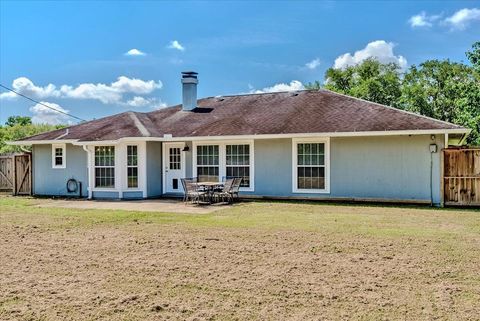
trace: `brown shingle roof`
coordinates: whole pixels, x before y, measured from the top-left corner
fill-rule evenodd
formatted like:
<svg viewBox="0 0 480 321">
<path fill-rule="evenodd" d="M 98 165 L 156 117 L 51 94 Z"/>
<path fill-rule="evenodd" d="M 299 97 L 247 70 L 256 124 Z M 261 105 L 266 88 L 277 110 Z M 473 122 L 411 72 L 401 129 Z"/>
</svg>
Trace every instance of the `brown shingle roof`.
<svg viewBox="0 0 480 321">
<path fill-rule="evenodd" d="M 63 135 L 60 139 L 77 139 L 81 141 L 114 140 L 124 137 L 163 137 L 166 133 L 176 137 L 213 136 L 310 133 L 416 130 L 445 129 L 463 129 L 463 127 L 445 122 L 325 90 L 306 90 L 304 91 L 240 95 L 204 98 L 198 101 L 198 107 L 193 111 L 182 111 L 180 105 L 162 109 L 147 113 L 128 112 L 115 115 L 69 127 L 67 136 L 65 129 L 57 130 L 33 136 L 23 140 L 51 140 Z"/>
</svg>

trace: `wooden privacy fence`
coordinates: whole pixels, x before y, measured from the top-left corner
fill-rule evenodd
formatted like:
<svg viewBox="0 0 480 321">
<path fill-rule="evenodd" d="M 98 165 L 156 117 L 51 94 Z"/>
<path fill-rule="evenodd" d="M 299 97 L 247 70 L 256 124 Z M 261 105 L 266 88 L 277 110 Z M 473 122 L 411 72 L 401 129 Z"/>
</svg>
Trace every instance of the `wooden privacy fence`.
<svg viewBox="0 0 480 321">
<path fill-rule="evenodd" d="M 15 195 L 32 195 L 32 175 L 31 154 L 26 153 L 22 154 L 8 155 L 4 156 L 0 155 L 0 192 L 9 192 Z"/>
<path fill-rule="evenodd" d="M 480 148 L 469 148 L 467 149 L 446 149 L 443 151 L 444 163 L 443 169 L 444 185 L 443 191 L 444 195 L 444 201 L 445 205 L 467 205 L 480 206 Z"/>
</svg>

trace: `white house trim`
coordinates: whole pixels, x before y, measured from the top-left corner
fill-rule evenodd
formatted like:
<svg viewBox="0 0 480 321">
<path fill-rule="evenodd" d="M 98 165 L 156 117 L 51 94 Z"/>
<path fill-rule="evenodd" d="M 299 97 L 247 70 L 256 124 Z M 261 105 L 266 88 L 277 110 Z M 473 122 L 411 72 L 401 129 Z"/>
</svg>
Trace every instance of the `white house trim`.
<svg viewBox="0 0 480 321">
<path fill-rule="evenodd" d="M 186 176 L 186 152 L 184 151 L 183 150 L 185 146 L 185 142 L 181 142 L 181 143 L 176 142 L 174 143 L 163 143 L 162 146 L 162 166 L 163 164 L 162 173 L 162 194 L 166 194 L 166 172 L 168 164 L 167 159 L 167 148 L 172 147 L 170 146 L 180 147 L 181 149 L 181 165 L 182 177 L 185 178 Z"/>
<path fill-rule="evenodd" d="M 66 144 L 62 143 L 55 143 L 57 144 L 52 144 L 51 148 L 52 160 L 52 168 L 55 169 L 65 169 L 66 167 Z M 56 165 L 56 150 L 57 148 L 61 148 L 62 150 L 62 164 L 60 165 Z"/>
<path fill-rule="evenodd" d="M 222 140 L 235 140 L 264 139 L 287 138 L 312 137 L 348 137 L 381 136 L 416 135 L 441 134 L 467 134 L 471 132 L 471 129 L 461 128 L 456 129 L 447 129 L 403 130 L 370 131 L 340 132 L 310 133 L 293 133 L 271 134 L 236 135 L 214 136 L 192 136 L 174 137 L 170 135 L 166 135 L 163 137 L 125 137 L 117 140 L 99 141 L 79 141 L 78 139 L 68 140 L 48 140 L 26 141 L 15 141 L 6 142 L 10 145 L 26 145 L 43 144 L 66 143 L 71 143 L 74 145 L 93 145 L 116 144 L 123 141 L 162 141 L 166 142 L 183 141 L 199 141 Z"/>
<path fill-rule="evenodd" d="M 142 192 L 142 197 L 147 198 L 147 189 L 146 148 L 146 142 L 142 141 L 126 141 L 121 143 L 109 144 L 99 142 L 95 145 L 83 145 L 83 149 L 87 151 L 88 162 L 88 182 L 89 180 L 88 192 L 89 198 L 92 198 L 94 192 L 117 192 L 119 198 L 123 198 L 123 194 L 126 192 Z M 95 167 L 94 150 L 96 146 L 115 146 L 115 184 L 114 188 L 107 188 L 95 187 Z M 136 145 L 138 154 L 138 188 L 128 188 L 127 173 L 127 145 Z"/>
<path fill-rule="evenodd" d="M 330 165 L 330 137 L 320 138 L 309 138 L 292 138 L 292 192 L 295 193 L 318 194 L 326 194 L 330 193 L 330 174 L 331 170 Z M 300 143 L 325 143 L 325 189 L 299 189 L 297 183 L 297 168 L 298 164 L 297 149 L 297 145 Z"/>
<path fill-rule="evenodd" d="M 240 145 L 242 144 L 250 146 L 250 157 L 249 155 L 250 163 L 250 187 L 247 188 L 245 187 L 240 188 L 240 191 L 249 192 L 253 192 L 255 189 L 255 161 L 254 157 L 255 151 L 254 144 L 254 140 L 213 140 L 207 140 L 203 141 L 193 141 L 192 152 L 192 172 L 193 177 L 197 177 L 197 145 L 219 145 L 219 181 L 226 176 L 226 145 Z"/>
</svg>

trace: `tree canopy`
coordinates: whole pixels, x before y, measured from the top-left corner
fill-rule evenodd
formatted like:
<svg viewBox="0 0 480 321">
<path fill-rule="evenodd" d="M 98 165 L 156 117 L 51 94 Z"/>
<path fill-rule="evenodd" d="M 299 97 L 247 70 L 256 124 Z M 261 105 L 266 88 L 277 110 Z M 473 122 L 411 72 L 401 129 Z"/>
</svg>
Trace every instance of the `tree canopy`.
<svg viewBox="0 0 480 321">
<path fill-rule="evenodd" d="M 20 152 L 21 150 L 19 146 L 6 145 L 6 142 L 11 141 L 18 140 L 30 136 L 44 132 L 56 129 L 65 127 L 65 125 L 32 124 L 30 117 L 16 116 L 12 116 L 7 119 L 5 126 L 0 126 L 0 154 L 3 153 Z"/>
<path fill-rule="evenodd" d="M 471 65 L 445 60 L 428 60 L 418 65 L 412 65 L 403 74 L 398 66 L 392 63 L 383 64 L 374 59 L 368 59 L 359 64 L 342 69 L 329 68 L 325 73 L 324 88 L 337 92 L 402 109 L 464 126 L 472 130 L 467 143 L 480 145 L 480 41 L 472 45 L 472 50 L 466 53 Z M 317 89 L 321 87 L 319 80 L 307 85 L 307 89 Z"/>
<path fill-rule="evenodd" d="M 387 64 L 383 64 L 374 59 L 367 59 L 360 64 L 342 69 L 329 68 L 326 72 L 325 77 L 325 88 L 337 92 L 348 95 L 391 106 L 396 106 L 401 93 L 400 89 L 401 81 L 400 77 L 399 66 L 393 63 Z M 320 88 L 320 81 L 309 85 L 305 86 L 310 89 Z"/>
</svg>

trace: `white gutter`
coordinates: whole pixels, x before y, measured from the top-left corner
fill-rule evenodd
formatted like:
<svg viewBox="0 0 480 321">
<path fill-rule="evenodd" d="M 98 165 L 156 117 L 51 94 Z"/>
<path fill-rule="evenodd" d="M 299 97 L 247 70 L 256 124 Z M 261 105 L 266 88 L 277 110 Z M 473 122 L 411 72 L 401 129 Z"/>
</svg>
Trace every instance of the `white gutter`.
<svg viewBox="0 0 480 321">
<path fill-rule="evenodd" d="M 38 144 L 69 143 L 80 146 L 87 145 L 96 145 L 103 144 L 114 145 L 120 142 L 137 141 L 163 141 L 167 142 L 174 141 L 193 141 L 216 140 L 231 140 L 254 139 L 296 138 L 321 137 L 357 137 L 380 136 L 418 135 L 447 134 L 463 134 L 468 135 L 472 129 L 461 128 L 459 129 L 441 129 L 419 130 L 396 130 L 374 131 L 342 132 L 308 133 L 299 133 L 244 135 L 207 136 L 161 137 L 125 137 L 117 140 L 95 141 L 61 140 L 23 141 L 6 142 L 10 145 L 29 145 Z"/>
<path fill-rule="evenodd" d="M 86 145 L 83 145 L 82 147 L 85 152 L 86 150 L 87 156 L 87 166 L 88 184 L 87 188 L 88 194 L 88 199 L 92 199 L 93 195 L 92 188 L 93 185 L 91 171 L 92 166 L 91 165 L 92 161 L 91 152 Z"/>
<path fill-rule="evenodd" d="M 73 143 L 77 141 L 78 140 L 67 139 L 69 140 L 56 139 L 54 140 L 45 140 L 25 141 L 20 141 L 22 140 L 16 141 L 9 141 L 5 143 L 8 145 L 27 145 L 42 144 L 46 144 L 65 143 Z"/>
</svg>

